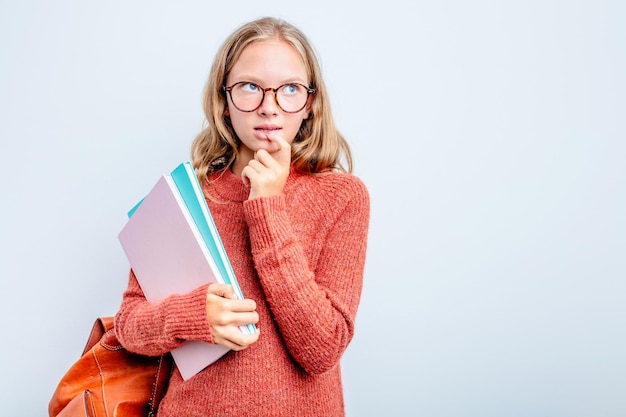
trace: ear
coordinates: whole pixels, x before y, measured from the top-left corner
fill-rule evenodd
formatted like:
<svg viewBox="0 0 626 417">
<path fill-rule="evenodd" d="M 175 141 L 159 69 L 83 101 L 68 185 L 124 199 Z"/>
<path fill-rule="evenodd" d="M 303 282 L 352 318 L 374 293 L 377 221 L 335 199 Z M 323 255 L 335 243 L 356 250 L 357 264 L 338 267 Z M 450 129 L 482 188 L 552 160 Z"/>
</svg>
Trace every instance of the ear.
<svg viewBox="0 0 626 417">
<path fill-rule="evenodd" d="M 304 119 L 308 119 L 312 110 L 312 108 L 313 100 L 315 96 L 313 95 L 311 95 L 307 101 L 307 103 L 305 107 Z"/>
<path fill-rule="evenodd" d="M 229 109 L 227 105 L 224 111 L 224 116 L 229 117 L 230 115 Z"/>
</svg>

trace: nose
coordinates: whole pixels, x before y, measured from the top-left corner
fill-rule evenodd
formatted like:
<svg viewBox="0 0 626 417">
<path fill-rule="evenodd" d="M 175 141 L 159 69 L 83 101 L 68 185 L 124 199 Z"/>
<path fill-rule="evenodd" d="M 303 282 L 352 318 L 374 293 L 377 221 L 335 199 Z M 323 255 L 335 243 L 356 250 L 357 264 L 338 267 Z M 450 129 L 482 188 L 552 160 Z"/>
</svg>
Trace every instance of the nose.
<svg viewBox="0 0 626 417">
<path fill-rule="evenodd" d="M 264 95 L 260 106 L 257 110 L 263 114 L 279 114 L 280 108 L 277 103 L 276 92 L 273 88 L 264 88 Z"/>
</svg>

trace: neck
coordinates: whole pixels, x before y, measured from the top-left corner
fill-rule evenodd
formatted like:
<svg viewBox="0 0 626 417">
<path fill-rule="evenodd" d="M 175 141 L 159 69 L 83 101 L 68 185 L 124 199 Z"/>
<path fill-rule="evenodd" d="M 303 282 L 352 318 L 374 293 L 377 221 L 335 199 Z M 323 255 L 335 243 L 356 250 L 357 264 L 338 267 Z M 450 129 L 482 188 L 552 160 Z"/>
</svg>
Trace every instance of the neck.
<svg viewBox="0 0 626 417">
<path fill-rule="evenodd" d="M 242 172 L 243 168 L 247 166 L 250 160 L 254 159 L 254 154 L 251 150 L 246 147 L 241 146 L 239 150 L 237 157 L 231 168 L 232 171 L 235 175 L 240 176 Z"/>
</svg>

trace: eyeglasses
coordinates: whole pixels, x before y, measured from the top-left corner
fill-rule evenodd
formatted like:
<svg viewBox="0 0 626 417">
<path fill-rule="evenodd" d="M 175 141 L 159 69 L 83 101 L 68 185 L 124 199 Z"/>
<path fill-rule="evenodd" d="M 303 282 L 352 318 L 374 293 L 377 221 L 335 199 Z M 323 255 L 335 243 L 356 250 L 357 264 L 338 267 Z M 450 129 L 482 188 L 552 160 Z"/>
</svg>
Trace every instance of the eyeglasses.
<svg viewBox="0 0 626 417">
<path fill-rule="evenodd" d="M 239 82 L 229 86 L 224 86 L 223 90 L 229 93 L 233 105 L 239 110 L 243 112 L 251 112 L 256 110 L 262 105 L 267 91 L 273 91 L 276 104 L 283 111 L 287 113 L 296 113 L 302 110 L 306 106 L 309 95 L 315 93 L 316 90 L 299 83 L 288 83 L 275 88 L 270 87 L 264 88 L 252 82 Z"/>
</svg>

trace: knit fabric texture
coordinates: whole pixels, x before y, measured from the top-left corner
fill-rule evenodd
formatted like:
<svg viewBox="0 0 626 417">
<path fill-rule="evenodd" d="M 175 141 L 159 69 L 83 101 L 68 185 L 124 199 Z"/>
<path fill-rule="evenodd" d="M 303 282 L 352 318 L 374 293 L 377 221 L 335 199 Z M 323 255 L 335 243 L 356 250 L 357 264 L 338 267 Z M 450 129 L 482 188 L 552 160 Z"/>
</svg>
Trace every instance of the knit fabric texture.
<svg viewBox="0 0 626 417">
<path fill-rule="evenodd" d="M 362 287 L 369 219 L 369 195 L 363 183 L 354 175 L 336 173 L 314 176 L 290 172 L 282 195 L 247 200 L 249 190 L 237 176 L 228 170 L 214 175 L 211 184 L 205 186 L 205 192 L 214 198 L 207 200 L 225 248 L 245 297 L 256 300 L 260 333 L 258 341 L 242 351 L 232 351 L 185 382 L 175 369 L 166 395 L 159 408 L 158 417 L 227 416 L 345 416 L 340 360 L 354 334 L 354 323 Z M 206 285 L 186 294 L 175 294 L 156 304 L 148 304 L 132 272 L 116 320 L 116 330 L 120 341 L 128 350 L 146 355 L 159 355 L 174 349 L 188 339 L 214 343 L 206 313 Z"/>
</svg>

